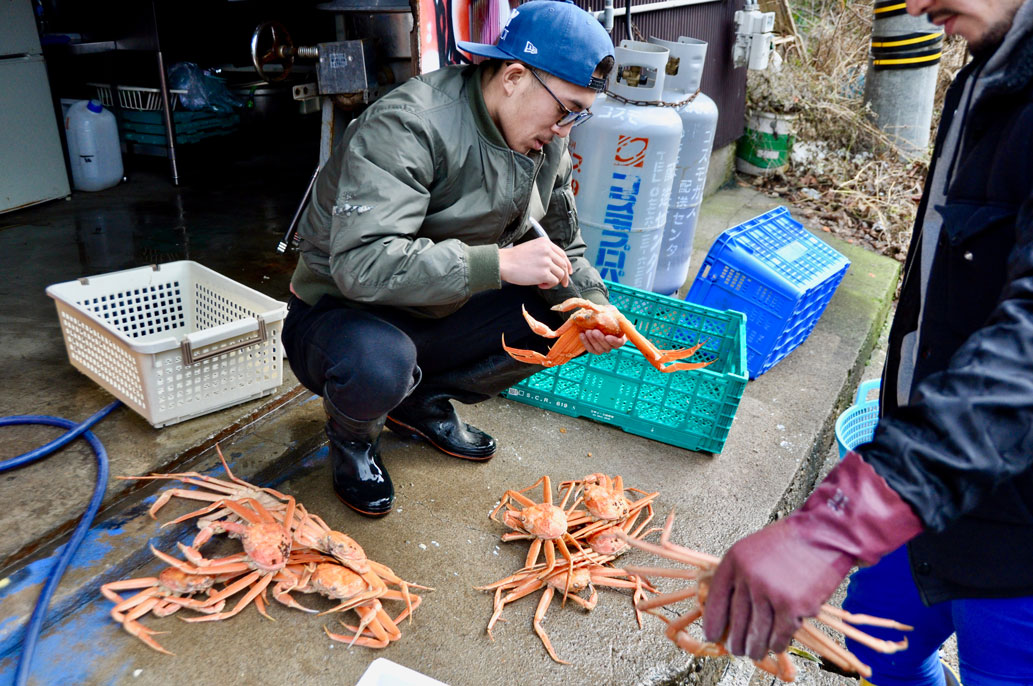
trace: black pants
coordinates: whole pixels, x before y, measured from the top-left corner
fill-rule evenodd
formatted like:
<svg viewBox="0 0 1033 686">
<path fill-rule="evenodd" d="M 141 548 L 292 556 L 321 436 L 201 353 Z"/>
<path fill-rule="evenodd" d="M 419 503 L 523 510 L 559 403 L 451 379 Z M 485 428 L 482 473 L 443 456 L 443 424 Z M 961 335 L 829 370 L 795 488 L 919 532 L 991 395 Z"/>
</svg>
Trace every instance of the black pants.
<svg viewBox="0 0 1033 686">
<path fill-rule="evenodd" d="M 326 295 L 312 307 L 292 295 L 282 334 L 282 339 L 291 369 L 304 386 L 320 396 L 325 394 L 334 405 L 347 415 L 359 420 L 375 419 L 389 412 L 403 400 L 410 389 L 418 365 L 426 382 L 445 372 L 461 369 L 502 351 L 501 338 L 504 333 L 507 345 L 545 352 L 552 341 L 533 334 L 521 313 L 522 305 L 536 319 L 555 329 L 562 323 L 562 317 L 550 310 L 535 288 L 506 285 L 501 289 L 479 293 L 454 314 L 438 319 L 419 318 L 393 308 L 381 307 L 365 310 L 345 306 L 338 300 Z"/>
</svg>

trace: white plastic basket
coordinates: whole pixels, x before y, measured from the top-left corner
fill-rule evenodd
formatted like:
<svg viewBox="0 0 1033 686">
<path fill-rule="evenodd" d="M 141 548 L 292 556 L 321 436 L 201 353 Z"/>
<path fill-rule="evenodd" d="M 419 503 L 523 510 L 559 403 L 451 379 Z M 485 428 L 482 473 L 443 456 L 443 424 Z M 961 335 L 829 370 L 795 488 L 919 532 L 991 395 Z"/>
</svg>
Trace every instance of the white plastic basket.
<svg viewBox="0 0 1033 686">
<path fill-rule="evenodd" d="M 189 260 L 121 271 L 52 285 L 45 290 L 55 302 L 70 363 L 133 409 L 156 428 L 183 421 L 269 394 L 282 383 L 282 356 L 280 338 L 286 305 Z"/>
<path fill-rule="evenodd" d="M 157 88 L 134 87 L 118 85 L 117 88 L 120 107 L 124 109 L 146 111 L 156 111 L 161 109 L 161 91 Z M 94 87 L 101 102 L 105 106 L 111 108 L 114 102 L 110 84 L 88 83 L 87 85 Z M 170 89 L 170 109 L 175 110 L 178 103 L 180 94 L 185 94 L 187 90 L 175 89 Z"/>
</svg>

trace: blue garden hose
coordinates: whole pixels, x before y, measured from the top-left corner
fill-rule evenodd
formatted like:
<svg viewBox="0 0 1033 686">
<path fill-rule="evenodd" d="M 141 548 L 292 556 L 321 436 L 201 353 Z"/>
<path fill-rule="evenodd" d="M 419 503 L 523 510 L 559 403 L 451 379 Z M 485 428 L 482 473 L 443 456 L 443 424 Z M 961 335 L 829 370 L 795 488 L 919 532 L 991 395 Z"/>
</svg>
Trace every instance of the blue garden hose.
<svg viewBox="0 0 1033 686">
<path fill-rule="evenodd" d="M 89 429 L 123 403 L 115 401 L 80 424 L 61 418 L 42 415 L 13 416 L 0 418 L 0 426 L 37 424 L 61 427 L 69 431 L 45 445 L 13 458 L 0 462 L 0 473 L 15 468 L 29 464 L 52 453 L 80 436 L 86 440 L 94 451 L 98 465 L 95 487 L 87 509 L 50 572 L 27 625 L 15 680 L 15 686 L 22 686 L 27 683 L 32 660 L 45 615 L 53 595 L 68 565 L 84 538 L 102 504 L 109 474 L 107 454 L 103 445 Z"/>
</svg>

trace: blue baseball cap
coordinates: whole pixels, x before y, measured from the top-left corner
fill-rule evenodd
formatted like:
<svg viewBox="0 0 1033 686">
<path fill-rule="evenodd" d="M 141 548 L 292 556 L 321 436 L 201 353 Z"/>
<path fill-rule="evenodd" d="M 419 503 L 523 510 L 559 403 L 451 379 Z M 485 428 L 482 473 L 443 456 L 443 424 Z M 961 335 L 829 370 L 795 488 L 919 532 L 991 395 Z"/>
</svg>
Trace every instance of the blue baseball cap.
<svg viewBox="0 0 1033 686">
<path fill-rule="evenodd" d="M 609 35 L 593 16 L 569 0 L 532 0 L 513 9 L 496 45 L 459 41 L 458 48 L 479 56 L 507 60 L 517 60 L 574 84 L 603 91 L 607 80 L 592 76 L 596 67 L 605 57 L 614 55 L 613 45 Z"/>
</svg>

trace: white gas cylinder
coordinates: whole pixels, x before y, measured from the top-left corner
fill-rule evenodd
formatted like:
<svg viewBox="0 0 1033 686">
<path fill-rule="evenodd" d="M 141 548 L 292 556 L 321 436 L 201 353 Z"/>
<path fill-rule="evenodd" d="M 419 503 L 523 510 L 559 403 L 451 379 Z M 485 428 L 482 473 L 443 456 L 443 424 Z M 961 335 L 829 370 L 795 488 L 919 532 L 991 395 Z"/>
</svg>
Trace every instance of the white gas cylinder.
<svg viewBox="0 0 1033 686">
<path fill-rule="evenodd" d="M 676 43 L 651 37 L 649 42 L 668 48 L 670 54 L 663 98 L 666 102 L 681 103 L 676 109 L 681 119 L 683 131 L 657 270 L 651 290 L 670 296 L 685 284 L 688 275 L 696 226 L 702 201 L 718 118 L 718 109 L 715 102 L 699 90 L 707 48 L 706 42 L 682 36 Z"/>
<path fill-rule="evenodd" d="M 615 50 L 616 64 L 610 76 L 607 95 L 598 97 L 592 108 L 595 116 L 571 131 L 572 179 L 582 234 L 587 246 L 586 257 L 605 279 L 644 290 L 651 289 L 661 246 L 682 129 L 681 119 L 673 109 L 652 104 L 660 102 L 669 52 L 666 48 L 644 42 L 624 40 Z"/>
</svg>

